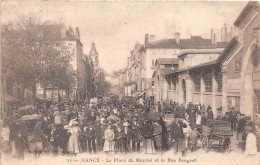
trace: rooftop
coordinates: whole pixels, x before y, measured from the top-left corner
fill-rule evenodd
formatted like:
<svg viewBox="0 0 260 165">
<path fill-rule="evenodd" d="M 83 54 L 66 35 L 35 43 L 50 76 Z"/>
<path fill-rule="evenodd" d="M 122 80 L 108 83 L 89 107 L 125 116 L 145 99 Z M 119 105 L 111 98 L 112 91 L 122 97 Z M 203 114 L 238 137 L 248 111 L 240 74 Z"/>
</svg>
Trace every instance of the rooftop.
<svg viewBox="0 0 260 165">
<path fill-rule="evenodd" d="M 217 44 L 213 44 L 211 43 L 211 39 L 204 39 L 200 36 L 191 36 L 191 38 L 189 39 L 182 39 L 180 40 L 180 44 L 177 44 L 176 39 L 164 39 L 153 42 L 148 44 L 147 47 L 148 48 L 157 48 L 172 49 L 176 48 L 183 49 L 204 49 L 219 48 L 223 48 L 229 43 L 227 42 L 217 42 Z"/>
<path fill-rule="evenodd" d="M 244 25 L 245 20 L 252 14 L 252 12 L 259 9 L 259 3 L 256 1 L 251 1 L 247 3 L 247 4 L 238 17 L 235 21 L 234 24 L 235 26 L 240 27 L 243 23 Z"/>
</svg>

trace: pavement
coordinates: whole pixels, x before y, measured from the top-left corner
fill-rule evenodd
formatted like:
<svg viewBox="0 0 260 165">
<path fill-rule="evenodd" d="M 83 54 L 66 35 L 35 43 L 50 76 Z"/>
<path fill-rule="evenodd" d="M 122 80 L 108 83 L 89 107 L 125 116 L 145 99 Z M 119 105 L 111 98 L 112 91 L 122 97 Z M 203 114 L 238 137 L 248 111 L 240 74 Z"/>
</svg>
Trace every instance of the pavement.
<svg viewBox="0 0 260 165">
<path fill-rule="evenodd" d="M 239 142 L 236 137 L 236 136 L 235 132 L 234 134 L 231 138 L 231 145 L 230 143 L 231 148 L 231 152 L 234 151 L 240 153 L 242 153 L 243 152 L 241 148 L 239 146 Z"/>
</svg>

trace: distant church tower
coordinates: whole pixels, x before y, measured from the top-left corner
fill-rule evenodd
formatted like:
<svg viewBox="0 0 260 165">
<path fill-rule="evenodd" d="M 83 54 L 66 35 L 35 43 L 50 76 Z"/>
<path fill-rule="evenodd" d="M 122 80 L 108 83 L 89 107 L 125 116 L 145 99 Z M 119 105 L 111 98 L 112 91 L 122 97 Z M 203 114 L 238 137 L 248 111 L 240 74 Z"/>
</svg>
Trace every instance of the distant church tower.
<svg viewBox="0 0 260 165">
<path fill-rule="evenodd" d="M 89 55 L 89 56 L 92 61 L 96 70 L 97 69 L 99 68 L 99 60 L 98 53 L 95 46 L 95 44 L 93 41 L 92 45 Z"/>
</svg>

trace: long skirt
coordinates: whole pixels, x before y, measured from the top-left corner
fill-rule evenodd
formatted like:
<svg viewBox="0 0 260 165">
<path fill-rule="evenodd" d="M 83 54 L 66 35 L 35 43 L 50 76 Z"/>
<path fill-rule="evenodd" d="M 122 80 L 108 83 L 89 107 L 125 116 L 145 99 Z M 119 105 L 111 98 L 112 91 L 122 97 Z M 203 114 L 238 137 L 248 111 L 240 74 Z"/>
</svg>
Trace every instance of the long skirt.
<svg viewBox="0 0 260 165">
<path fill-rule="evenodd" d="M 253 155 L 257 154 L 257 140 L 256 136 L 252 133 L 249 133 L 247 136 L 246 141 L 245 154 L 249 155 Z"/>
<path fill-rule="evenodd" d="M 114 147 L 115 141 L 110 141 L 105 139 L 103 150 L 104 151 L 114 151 Z"/>
<path fill-rule="evenodd" d="M 144 139 L 143 141 L 144 147 L 143 145 L 144 149 L 143 147 L 144 152 L 149 154 L 156 153 L 154 145 L 154 141 L 151 139 Z"/>
<path fill-rule="evenodd" d="M 79 147 L 78 136 L 76 135 L 71 135 L 69 139 L 68 146 L 68 151 L 71 153 L 79 153 Z"/>
</svg>

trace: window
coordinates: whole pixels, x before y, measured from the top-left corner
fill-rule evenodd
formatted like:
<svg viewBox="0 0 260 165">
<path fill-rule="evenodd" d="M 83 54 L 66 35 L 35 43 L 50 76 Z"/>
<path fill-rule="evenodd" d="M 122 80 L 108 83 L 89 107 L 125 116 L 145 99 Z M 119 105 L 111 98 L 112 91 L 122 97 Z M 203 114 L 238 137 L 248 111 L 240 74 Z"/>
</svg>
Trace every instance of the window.
<svg viewBox="0 0 260 165">
<path fill-rule="evenodd" d="M 218 87 L 218 92 L 222 92 L 222 76 L 221 72 L 218 72 L 216 76 L 216 80 Z"/>
<path fill-rule="evenodd" d="M 167 80 L 168 88 L 168 90 L 171 90 L 171 81 L 169 80 Z"/>
<path fill-rule="evenodd" d="M 240 72 L 242 63 L 242 58 L 240 57 L 236 58 L 235 59 L 235 72 Z"/>
<path fill-rule="evenodd" d="M 205 74 L 204 77 L 205 88 L 205 92 L 212 92 L 212 77 L 211 73 L 207 73 L 209 74 Z"/>
<path fill-rule="evenodd" d="M 152 60 L 152 66 L 155 66 L 155 62 L 156 61 Z"/>
<path fill-rule="evenodd" d="M 195 75 L 194 78 L 194 84 L 195 92 L 200 92 L 201 90 L 200 86 L 201 88 L 201 79 L 200 75 Z"/>
<path fill-rule="evenodd" d="M 154 81 L 152 81 L 152 88 L 154 88 Z"/>
<path fill-rule="evenodd" d="M 177 80 L 178 79 L 174 78 L 174 90 L 176 90 Z"/>
</svg>

